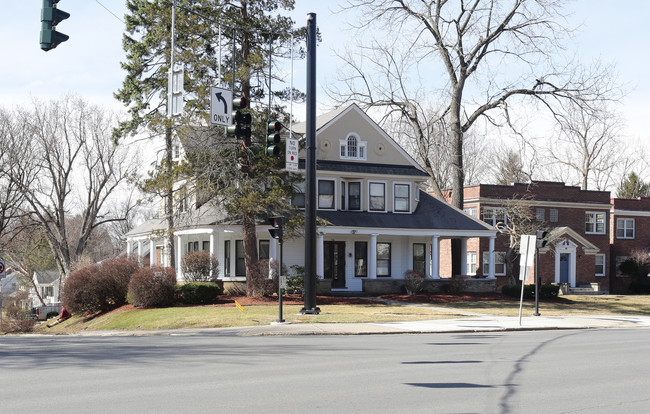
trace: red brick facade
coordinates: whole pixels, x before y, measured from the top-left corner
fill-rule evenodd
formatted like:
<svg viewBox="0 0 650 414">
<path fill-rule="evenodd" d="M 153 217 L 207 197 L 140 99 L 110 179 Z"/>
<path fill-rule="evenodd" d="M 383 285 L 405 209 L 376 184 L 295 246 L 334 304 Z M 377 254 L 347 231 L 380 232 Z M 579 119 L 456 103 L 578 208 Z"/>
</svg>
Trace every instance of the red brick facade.
<svg viewBox="0 0 650 414">
<path fill-rule="evenodd" d="M 610 291 L 610 278 L 614 268 L 610 260 L 610 246 L 612 229 L 610 193 L 606 191 L 586 191 L 576 187 L 554 182 L 534 182 L 530 184 L 496 185 L 480 185 L 464 188 L 464 203 L 465 211 L 481 219 L 495 223 L 502 220 L 489 210 L 500 209 L 508 210 L 508 206 L 517 203 L 520 210 L 528 210 L 533 223 L 528 225 L 528 232 L 533 234 L 536 229 L 549 230 L 551 240 L 546 248 L 540 250 L 539 273 L 542 283 L 569 283 L 572 287 L 597 283 L 601 291 Z M 489 239 L 467 239 L 468 274 L 479 276 L 487 275 L 483 270 L 485 253 L 489 252 Z M 516 280 L 519 275 L 519 254 L 512 253 L 508 256 L 513 266 L 503 266 L 496 260 L 498 285 L 508 284 L 507 274 L 513 274 Z M 498 234 L 495 243 L 496 256 L 506 255 L 510 243 L 508 234 Z M 441 276 L 451 277 L 451 265 L 445 267 L 441 266 Z M 447 244 L 441 244 L 441 259 L 449 252 Z M 644 209 L 650 212 L 650 199 L 645 199 Z M 474 274 L 471 263 L 476 256 L 476 271 Z M 526 282 L 533 283 L 533 268 Z M 644 218 L 650 225 L 650 215 Z M 646 226 L 648 236 L 650 236 L 650 226 Z"/>
<path fill-rule="evenodd" d="M 650 249 L 650 197 L 643 197 L 639 199 L 611 199 L 611 206 L 610 238 L 611 250 L 611 258 L 609 269 L 611 276 L 611 288 L 612 292 L 625 292 L 629 283 L 629 278 L 622 276 L 617 270 L 617 265 L 624 261 L 634 250 L 646 250 Z"/>
</svg>

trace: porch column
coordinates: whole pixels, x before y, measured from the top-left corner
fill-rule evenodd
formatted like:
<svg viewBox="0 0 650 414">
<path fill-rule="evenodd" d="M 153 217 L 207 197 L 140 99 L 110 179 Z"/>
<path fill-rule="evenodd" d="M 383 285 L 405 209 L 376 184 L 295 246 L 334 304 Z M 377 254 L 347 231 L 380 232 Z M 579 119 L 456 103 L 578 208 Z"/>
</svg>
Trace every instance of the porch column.
<svg viewBox="0 0 650 414">
<path fill-rule="evenodd" d="M 461 275 L 467 275 L 467 241 L 466 237 L 459 240 L 461 240 L 461 267 L 460 269 Z"/>
<path fill-rule="evenodd" d="M 369 253 L 368 264 L 368 279 L 376 279 L 377 275 L 376 259 L 377 247 L 377 238 L 378 234 L 371 234 L 370 237 Z"/>
<path fill-rule="evenodd" d="M 215 256 L 216 258 L 216 243 L 217 245 L 216 239 L 216 235 L 214 229 L 210 231 L 209 240 L 209 252 L 210 256 Z M 210 276 L 213 277 L 212 270 L 210 272 Z M 216 276 L 219 277 L 219 275 Z"/>
<path fill-rule="evenodd" d="M 176 238 L 176 250 L 177 256 L 176 261 L 176 265 L 177 281 L 182 281 L 183 277 L 181 271 L 182 249 L 181 235 L 177 235 Z"/>
<path fill-rule="evenodd" d="M 495 251 L 494 253 L 496 236 L 494 235 L 495 236 L 490 236 L 489 243 L 489 266 L 488 279 L 495 279 Z"/>
<path fill-rule="evenodd" d="M 322 279 L 324 276 L 324 234 L 321 232 L 317 233 L 316 256 L 316 274 L 318 278 Z"/>
<path fill-rule="evenodd" d="M 130 258 L 131 254 L 132 246 L 132 244 L 130 240 L 127 240 L 126 244 L 127 246 L 126 248 L 127 258 Z"/>
<path fill-rule="evenodd" d="M 435 234 L 432 238 L 431 259 L 431 277 L 434 279 L 440 279 L 440 273 L 439 275 L 440 265 L 440 236 Z"/>
<path fill-rule="evenodd" d="M 150 267 L 154 267 L 157 263 L 156 246 L 155 240 L 151 239 L 150 240 Z"/>
<path fill-rule="evenodd" d="M 137 244 L 138 263 L 141 265 L 142 265 L 142 255 L 143 257 L 142 248 L 143 242 L 142 240 L 138 240 L 137 243 Z"/>
<path fill-rule="evenodd" d="M 269 258 L 277 261 L 278 260 L 278 256 L 277 241 L 275 238 L 271 237 L 269 241 Z"/>
</svg>

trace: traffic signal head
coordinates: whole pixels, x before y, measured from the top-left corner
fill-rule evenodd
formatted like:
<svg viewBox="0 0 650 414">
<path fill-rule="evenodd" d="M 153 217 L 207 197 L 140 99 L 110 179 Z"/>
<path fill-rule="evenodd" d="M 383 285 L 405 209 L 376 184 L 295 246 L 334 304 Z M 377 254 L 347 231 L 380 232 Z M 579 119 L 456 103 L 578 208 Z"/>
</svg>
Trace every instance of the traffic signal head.
<svg viewBox="0 0 650 414">
<path fill-rule="evenodd" d="M 280 240 L 280 244 L 282 241 L 282 226 L 284 218 L 279 216 L 275 216 L 277 217 L 272 217 L 268 219 L 269 224 L 273 227 L 269 230 L 270 236 L 274 238 Z"/>
<path fill-rule="evenodd" d="M 282 151 L 280 144 L 281 142 L 281 137 L 280 132 L 283 128 L 281 123 L 277 121 L 273 121 L 268 124 L 267 129 L 267 147 L 266 154 L 272 156 L 277 156 L 281 155 Z"/>
<path fill-rule="evenodd" d="M 42 26 L 40 34 L 40 46 L 43 51 L 48 51 L 56 47 L 60 43 L 69 39 L 69 36 L 55 30 L 57 25 L 57 24 L 70 17 L 70 14 L 57 8 L 56 5 L 60 0 L 43 0 L 43 4 L 41 14 L 41 20 Z"/>
<path fill-rule="evenodd" d="M 232 113 L 233 125 L 226 127 L 226 135 L 233 136 L 241 140 L 248 140 L 251 136 L 251 126 L 252 118 L 250 113 L 240 111 L 248 106 L 248 100 L 244 97 L 243 97 L 233 99 L 233 109 L 236 110 Z"/>
<path fill-rule="evenodd" d="M 548 236 L 548 231 L 542 230 L 537 230 L 536 233 L 536 246 L 537 248 L 541 248 L 545 247 L 548 242 L 548 240 L 546 240 L 547 234 Z"/>
</svg>

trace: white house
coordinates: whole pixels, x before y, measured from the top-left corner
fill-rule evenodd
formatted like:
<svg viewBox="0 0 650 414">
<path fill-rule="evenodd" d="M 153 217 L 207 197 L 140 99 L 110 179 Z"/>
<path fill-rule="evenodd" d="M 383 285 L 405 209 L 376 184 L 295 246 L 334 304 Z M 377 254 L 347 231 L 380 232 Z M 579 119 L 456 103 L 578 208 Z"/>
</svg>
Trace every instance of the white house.
<svg viewBox="0 0 650 414">
<path fill-rule="evenodd" d="M 492 255 L 497 229 L 423 192 L 428 175 L 393 139 L 355 104 L 329 112 L 317 118 L 317 216 L 328 224 L 319 226 L 317 234 L 317 275 L 331 291 L 341 291 L 379 293 L 384 290 L 393 290 L 402 283 L 407 270 L 419 270 L 432 280 L 440 278 L 440 240 L 447 239 L 489 238 Z M 178 267 L 184 254 L 196 250 L 208 250 L 218 258 L 221 264 L 219 278 L 226 282 L 244 282 L 246 277 L 241 225 L 229 220 L 220 208 L 209 202 L 197 208 L 190 207 L 173 233 L 175 245 L 178 278 L 183 279 Z M 163 218 L 143 223 L 127 234 L 127 250 L 141 257 L 149 256 L 151 265 L 164 262 L 164 247 L 161 235 L 166 227 Z M 260 258 L 276 258 L 279 250 L 267 231 L 269 226 L 265 223 L 256 227 Z M 304 265 L 304 239 L 285 240 L 283 263 L 287 265 Z M 298 135 L 304 135 L 306 125 L 298 123 L 293 130 Z M 304 206 L 305 197 L 300 194 L 292 201 L 299 206 Z M 490 266 L 486 279 L 494 280 L 494 266 Z M 300 167 L 304 172 L 304 153 L 300 153 Z"/>
<path fill-rule="evenodd" d="M 54 304 L 60 302 L 60 296 L 59 271 L 55 270 L 44 270 L 40 271 L 35 271 L 34 276 L 35 286 L 46 305 Z M 30 290 L 30 298 L 33 306 L 42 306 L 36 294 L 33 290 Z"/>
</svg>

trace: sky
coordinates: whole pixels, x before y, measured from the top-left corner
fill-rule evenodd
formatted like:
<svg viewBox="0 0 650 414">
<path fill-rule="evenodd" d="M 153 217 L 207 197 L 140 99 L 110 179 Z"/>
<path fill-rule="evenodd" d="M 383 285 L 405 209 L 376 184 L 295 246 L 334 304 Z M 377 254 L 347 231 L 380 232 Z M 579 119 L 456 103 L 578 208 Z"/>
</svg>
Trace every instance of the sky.
<svg viewBox="0 0 650 414">
<path fill-rule="evenodd" d="M 16 104 L 29 104 L 33 99 L 42 100 L 56 99 L 67 93 L 77 94 L 92 102 L 114 108 L 121 108 L 121 104 L 115 101 L 112 94 L 120 88 L 124 75 L 119 63 L 124 59 L 121 41 L 124 25 L 121 20 L 126 10 L 123 0 L 61 0 L 58 7 L 70 13 L 71 17 L 59 24 L 59 30 L 71 38 L 51 51 L 42 51 L 39 46 L 41 0 L 3 2 L 4 18 L 0 30 L 3 61 L 0 65 L 0 105 L 9 108 Z M 650 25 L 647 20 L 650 15 L 650 2 L 639 0 L 620 0 L 616 2 L 601 0 L 576 0 L 567 7 L 570 22 L 581 25 L 575 39 L 577 51 L 585 62 L 598 58 L 607 63 L 614 63 L 621 82 L 628 91 L 621 105 L 627 126 L 623 133 L 627 139 L 648 140 L 647 119 L 650 114 L 650 49 Z M 331 9 L 336 7 L 337 1 L 297 0 L 292 16 L 299 26 L 306 24 L 307 13 L 317 13 L 317 21 L 323 40 L 318 49 L 317 64 L 318 91 L 317 98 L 319 114 L 330 106 L 322 87 L 335 79 L 333 73 L 341 63 L 334 54 L 347 43 L 351 33 L 346 31 L 345 21 L 354 20 L 354 14 L 333 14 Z M 305 61 L 297 61 L 294 65 L 294 86 L 304 90 Z M 298 119 L 304 119 L 304 115 L 297 114 Z"/>
</svg>

